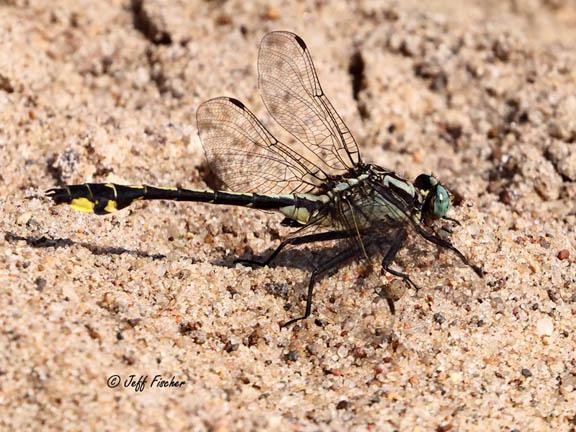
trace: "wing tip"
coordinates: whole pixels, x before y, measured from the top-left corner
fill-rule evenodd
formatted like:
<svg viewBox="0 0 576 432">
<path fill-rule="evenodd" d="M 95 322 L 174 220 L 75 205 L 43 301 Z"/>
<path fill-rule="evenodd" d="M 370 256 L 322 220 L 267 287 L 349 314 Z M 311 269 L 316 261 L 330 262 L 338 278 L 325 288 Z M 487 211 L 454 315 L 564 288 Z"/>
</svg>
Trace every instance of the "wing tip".
<svg viewBox="0 0 576 432">
<path fill-rule="evenodd" d="M 304 40 L 300 36 L 293 32 L 284 30 L 273 31 L 265 34 L 261 41 L 262 46 L 271 38 L 277 37 L 290 38 L 294 39 L 303 50 L 308 50 L 307 46 Z"/>
<path fill-rule="evenodd" d="M 244 104 L 242 102 L 237 99 L 231 97 L 227 97 L 227 99 L 229 102 L 243 110 L 246 108 Z"/>
<path fill-rule="evenodd" d="M 299 36 L 297 34 L 293 34 L 293 36 L 296 41 L 300 46 L 303 50 L 307 50 L 307 46 L 303 39 Z"/>
</svg>

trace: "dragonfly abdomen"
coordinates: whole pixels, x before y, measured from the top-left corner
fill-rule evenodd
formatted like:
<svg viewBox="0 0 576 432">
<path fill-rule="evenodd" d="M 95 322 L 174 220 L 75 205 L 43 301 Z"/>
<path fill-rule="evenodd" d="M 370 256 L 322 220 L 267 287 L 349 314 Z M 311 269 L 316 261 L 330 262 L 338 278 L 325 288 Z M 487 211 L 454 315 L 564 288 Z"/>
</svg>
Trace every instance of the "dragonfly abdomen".
<svg viewBox="0 0 576 432">
<path fill-rule="evenodd" d="M 239 193 L 223 191 L 205 190 L 193 190 L 174 187 L 158 187 L 143 185 L 123 185 L 108 183 L 87 183 L 78 185 L 68 185 L 62 188 L 51 189 L 46 193 L 58 204 L 64 203 L 69 205 L 75 210 L 88 213 L 107 214 L 125 208 L 135 201 L 140 200 L 165 200 L 199 202 L 227 205 L 243 206 L 263 210 L 277 210 L 287 215 L 282 209 L 294 207 L 298 208 L 298 198 L 294 195 L 265 195 L 254 193 Z"/>
</svg>

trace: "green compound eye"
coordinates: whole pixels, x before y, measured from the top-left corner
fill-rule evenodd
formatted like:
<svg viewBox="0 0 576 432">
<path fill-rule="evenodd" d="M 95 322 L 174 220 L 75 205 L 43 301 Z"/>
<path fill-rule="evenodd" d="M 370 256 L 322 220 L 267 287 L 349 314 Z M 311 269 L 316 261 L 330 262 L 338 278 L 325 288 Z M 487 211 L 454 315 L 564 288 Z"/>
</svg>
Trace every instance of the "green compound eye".
<svg viewBox="0 0 576 432">
<path fill-rule="evenodd" d="M 433 199 L 433 215 L 437 218 L 441 218 L 445 216 L 449 208 L 450 203 L 448 191 L 442 185 L 438 184 L 436 187 L 435 193 Z"/>
</svg>

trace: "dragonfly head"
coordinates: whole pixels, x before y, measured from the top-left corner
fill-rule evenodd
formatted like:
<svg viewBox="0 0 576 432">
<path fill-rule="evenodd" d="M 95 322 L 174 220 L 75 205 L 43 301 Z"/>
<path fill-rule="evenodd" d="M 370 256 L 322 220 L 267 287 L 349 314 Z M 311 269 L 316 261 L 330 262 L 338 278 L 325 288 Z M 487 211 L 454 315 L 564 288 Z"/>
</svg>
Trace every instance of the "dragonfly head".
<svg viewBox="0 0 576 432">
<path fill-rule="evenodd" d="M 416 179 L 414 184 L 424 198 L 422 209 L 422 212 L 425 219 L 430 218 L 437 219 L 445 217 L 450 205 L 450 196 L 448 191 L 434 176 L 426 174 L 420 174 Z"/>
</svg>

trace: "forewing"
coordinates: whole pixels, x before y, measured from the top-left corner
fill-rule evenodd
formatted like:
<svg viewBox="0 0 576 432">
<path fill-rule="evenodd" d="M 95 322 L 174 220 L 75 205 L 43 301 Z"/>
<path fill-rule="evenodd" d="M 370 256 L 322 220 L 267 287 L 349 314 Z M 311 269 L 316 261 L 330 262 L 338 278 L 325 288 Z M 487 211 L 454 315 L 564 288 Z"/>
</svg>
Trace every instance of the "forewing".
<svg viewBox="0 0 576 432">
<path fill-rule="evenodd" d="M 239 192 L 251 192 L 281 194 L 311 191 L 322 182 L 313 171 L 314 166 L 276 139 L 240 101 L 226 96 L 209 100 L 200 105 L 196 114 L 199 134 L 208 162 L 213 172 L 231 190 Z"/>
<path fill-rule="evenodd" d="M 268 33 L 261 42 L 258 61 L 259 85 L 265 105 L 276 121 L 306 147 L 318 160 L 306 156 L 325 171 L 336 175 L 341 174 L 360 162 L 359 150 L 353 136 L 323 92 L 309 52 L 303 40 L 293 33 L 280 31 Z"/>
</svg>

